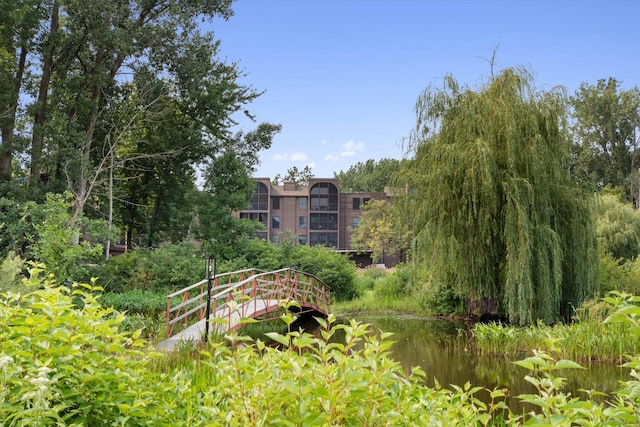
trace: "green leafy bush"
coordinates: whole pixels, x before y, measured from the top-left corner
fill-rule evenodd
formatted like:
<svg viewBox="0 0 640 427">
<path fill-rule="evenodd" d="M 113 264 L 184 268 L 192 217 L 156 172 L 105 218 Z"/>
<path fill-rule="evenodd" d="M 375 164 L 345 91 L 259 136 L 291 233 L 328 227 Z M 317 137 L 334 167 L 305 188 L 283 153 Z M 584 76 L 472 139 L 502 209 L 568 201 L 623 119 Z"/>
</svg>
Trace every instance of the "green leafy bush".
<svg viewBox="0 0 640 427">
<path fill-rule="evenodd" d="M 0 262 L 0 277 L 4 278 L 0 285 L 0 292 L 22 292 L 24 289 L 19 278 L 21 272 L 24 264 L 23 260 L 13 252 L 9 252 Z"/>
<path fill-rule="evenodd" d="M 167 301 L 165 293 L 156 291 L 136 289 L 132 289 L 117 293 L 111 292 L 100 295 L 99 300 L 102 305 L 106 307 L 112 307 L 116 310 L 122 312 L 142 314 L 152 317 L 156 316 L 166 310 Z"/>
<path fill-rule="evenodd" d="M 89 228 L 79 226 L 84 218 L 77 218 L 77 226 L 70 226 L 72 219 L 70 211 L 73 202 L 73 198 L 69 193 L 63 195 L 47 194 L 45 203 L 41 205 L 28 204 L 26 210 L 30 211 L 35 229 L 29 254 L 32 259 L 45 264 L 50 271 L 55 274 L 56 278 L 63 283 L 71 282 L 74 278 L 83 277 L 89 264 L 93 264 L 101 259 L 103 251 L 102 245 L 93 243 L 87 240 L 80 239 L 81 234 L 86 234 L 95 240 L 103 236 L 93 234 Z M 98 222 L 92 221 L 93 226 Z"/>
<path fill-rule="evenodd" d="M 363 297 L 367 291 L 373 290 L 376 285 L 377 281 L 384 281 L 388 273 L 386 270 L 374 268 L 368 268 L 366 269 L 357 271 L 354 278 L 354 286 L 356 293 L 357 297 Z"/>
<path fill-rule="evenodd" d="M 108 292 L 119 292 L 136 289 L 148 290 L 171 291 L 183 288 L 200 280 L 204 277 L 204 261 L 195 246 L 187 241 L 176 244 L 169 244 L 156 249 L 135 249 L 116 257 L 112 257 L 102 266 L 97 266 L 90 271 L 93 277 L 99 277 L 98 281 Z"/>
<path fill-rule="evenodd" d="M 120 332 L 119 325 L 124 317 L 110 308 L 104 308 L 97 302 L 90 285 L 54 286 L 51 276 L 42 279 L 42 271 L 36 267 L 31 269 L 26 286 L 34 290 L 20 297 L 4 295 L 0 297 L 0 362 L 2 369 L 0 380 L 0 417 L 7 426 L 39 425 L 142 425 L 153 419 L 152 413 L 162 413 L 161 408 L 151 409 L 158 404 L 148 398 L 161 392 L 163 382 L 157 374 L 147 369 L 150 357 L 140 350 L 146 349 L 146 344 L 138 338 L 138 333 Z M 77 308 L 75 298 L 82 298 L 82 308 Z"/>
<path fill-rule="evenodd" d="M 322 246 L 315 246 L 311 247 L 304 245 L 297 245 L 291 256 L 292 265 L 297 269 L 314 275 L 331 287 L 332 298 L 339 301 L 353 298 L 356 294 L 354 283 L 354 279 L 356 270 L 355 264 L 348 259 L 346 255 L 337 252 L 330 248 Z"/>
<path fill-rule="evenodd" d="M 631 260 L 615 259 L 611 254 L 607 253 L 601 252 L 600 257 L 600 264 L 599 275 L 601 290 L 604 296 L 611 291 L 625 292 L 635 294 L 640 294 L 640 259 Z"/>
</svg>

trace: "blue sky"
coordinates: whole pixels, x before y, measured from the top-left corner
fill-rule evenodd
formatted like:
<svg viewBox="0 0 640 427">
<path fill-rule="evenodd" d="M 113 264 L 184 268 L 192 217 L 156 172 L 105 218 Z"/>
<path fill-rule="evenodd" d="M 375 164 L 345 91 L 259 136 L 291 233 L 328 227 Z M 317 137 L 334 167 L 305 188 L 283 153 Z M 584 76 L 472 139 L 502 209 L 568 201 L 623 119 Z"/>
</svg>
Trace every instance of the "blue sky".
<svg viewBox="0 0 640 427">
<path fill-rule="evenodd" d="M 277 173 L 284 174 L 289 168 L 310 165 L 315 177 L 333 177 L 334 173 L 367 159 L 400 158 L 405 154 L 401 142 L 411 131 L 415 118 L 413 107 L 418 96 L 427 86 L 440 84 L 444 75 L 451 74 L 462 84 L 476 86 L 491 73 L 488 59 L 497 45 L 495 71 L 514 66 L 524 66 L 534 73 L 536 86 L 541 89 L 562 85 L 572 94 L 583 81 L 594 85 L 598 79 L 612 77 L 622 81 L 625 89 L 640 85 L 640 67 L 638 19 L 640 15 L 640 1 L 480 1 L 360 0 L 238 0 L 234 4 L 235 15 L 227 21 L 216 20 L 206 29 L 212 29 L 221 41 L 221 55 L 231 62 L 238 62 L 248 75 L 242 81 L 265 93 L 248 107 L 258 120 L 282 124 L 283 130 L 274 140 L 272 148 L 260 154 L 261 163 L 255 176 L 273 178 Z M 239 126 L 246 132 L 256 125 L 242 121 Z"/>
</svg>

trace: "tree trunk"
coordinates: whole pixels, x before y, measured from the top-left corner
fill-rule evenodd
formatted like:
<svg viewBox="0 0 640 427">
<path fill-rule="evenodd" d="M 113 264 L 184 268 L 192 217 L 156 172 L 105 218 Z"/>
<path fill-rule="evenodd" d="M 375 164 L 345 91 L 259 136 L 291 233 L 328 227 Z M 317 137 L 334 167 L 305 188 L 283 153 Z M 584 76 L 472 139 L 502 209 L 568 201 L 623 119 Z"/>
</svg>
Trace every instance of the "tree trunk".
<svg viewBox="0 0 640 427">
<path fill-rule="evenodd" d="M 14 129 L 16 120 L 18 101 L 24 73 L 27 54 L 27 48 L 22 46 L 18 61 L 14 84 L 13 92 L 9 101 L 7 114 L 9 115 L 8 119 L 2 122 L 1 137 L 2 139 L 0 149 L 0 181 L 5 182 L 9 181 L 11 176 L 13 153 L 14 149 L 13 147 Z"/>
<path fill-rule="evenodd" d="M 52 73 L 54 66 L 54 40 L 59 27 L 59 4 L 57 0 L 53 3 L 49 35 L 49 45 L 45 53 L 43 60 L 42 75 L 39 88 L 37 106 L 34 118 L 34 122 L 32 138 L 31 161 L 31 174 L 30 181 L 31 187 L 41 182 L 41 161 L 43 146 L 44 128 L 47 109 L 48 92 Z"/>
</svg>

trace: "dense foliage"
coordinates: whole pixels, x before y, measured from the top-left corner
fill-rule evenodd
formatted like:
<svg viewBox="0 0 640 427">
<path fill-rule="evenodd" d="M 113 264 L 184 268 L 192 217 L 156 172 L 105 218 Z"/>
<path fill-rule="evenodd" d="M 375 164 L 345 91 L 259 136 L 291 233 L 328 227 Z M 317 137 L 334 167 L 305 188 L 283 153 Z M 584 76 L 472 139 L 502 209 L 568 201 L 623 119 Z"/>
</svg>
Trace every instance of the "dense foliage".
<svg viewBox="0 0 640 427">
<path fill-rule="evenodd" d="M 314 275 L 331 287 L 332 299 L 342 300 L 351 298 L 355 296 L 354 279 L 356 268 L 354 263 L 344 254 L 339 253 L 330 248 L 319 245 L 311 247 L 297 244 L 297 240 L 281 242 L 277 245 L 265 240 L 247 240 L 235 259 L 222 263 L 222 271 L 233 271 L 250 267 L 270 271 L 290 267 Z"/>
<path fill-rule="evenodd" d="M 619 195 L 602 191 L 596 198 L 597 204 L 597 235 L 601 250 L 621 262 L 634 260 L 640 252 L 640 212 L 634 209 L 632 204 L 621 200 Z"/>
<path fill-rule="evenodd" d="M 528 324 L 540 319 L 550 324 L 570 315 L 571 308 L 593 294 L 597 287 L 597 249 L 592 195 L 583 191 L 572 182 L 565 166 L 569 155 L 569 142 L 563 127 L 566 119 L 566 102 L 561 91 L 539 92 L 531 86 L 531 79 L 526 72 L 509 69 L 498 75 L 477 91 L 459 87 L 453 78 L 446 79 L 444 89 L 427 88 L 416 104 L 417 124 L 413 136 L 414 155 L 397 186 L 410 189 L 399 201 L 413 235 L 413 261 L 428 264 L 437 286 L 452 289 L 461 299 L 469 301 L 469 312 L 500 312 L 517 324 Z"/>
<path fill-rule="evenodd" d="M 362 214 L 358 225 L 353 231 L 351 237 L 351 244 L 353 249 L 360 252 L 371 251 L 371 257 L 374 264 L 384 260 L 385 255 L 390 256 L 399 255 L 408 248 L 409 242 L 409 238 L 406 223 L 397 215 L 391 202 L 384 200 L 370 200 L 364 205 Z"/>
<path fill-rule="evenodd" d="M 107 291 L 119 293 L 134 290 L 152 291 L 166 294 L 184 288 L 205 278 L 205 262 L 200 251 L 193 243 L 183 242 L 178 244 L 168 244 L 155 249 L 136 249 L 89 268 L 83 277 L 97 277 L 97 283 Z M 331 287 L 333 298 L 340 300 L 351 298 L 355 295 L 354 278 L 356 267 L 346 256 L 323 246 L 311 247 L 295 243 L 277 245 L 264 240 L 248 239 L 242 243 L 241 250 L 231 258 L 217 255 L 217 274 L 252 268 L 270 271 L 291 267 L 316 276 Z"/>
<path fill-rule="evenodd" d="M 392 177 L 400 169 L 402 162 L 396 159 L 383 158 L 378 161 L 371 159 L 364 162 L 359 162 L 352 166 L 346 171 L 341 171 L 338 173 L 334 173 L 335 177 L 339 179 L 341 190 L 349 192 L 382 192 L 392 181 Z"/>
<path fill-rule="evenodd" d="M 173 357 L 150 352 L 137 333 L 119 332 L 124 316 L 98 304 L 91 285 L 57 286 L 36 267 L 25 284 L 30 290 L 22 295 L 0 294 L 0 416 L 6 426 L 31 425 L 101 425 L 154 426 L 191 425 L 195 426 L 290 425 L 448 426 L 541 424 L 567 426 L 631 425 L 639 422 L 637 411 L 640 383 L 635 376 L 624 382 L 607 402 L 600 403 L 573 397 L 561 391 L 565 380 L 555 374 L 561 369 L 581 369 L 576 363 L 565 360 L 557 361 L 544 352 L 535 352 L 533 356 L 517 362 L 537 392 L 517 397 L 533 406 L 533 412 L 513 415 L 504 403 L 506 390 L 492 390 L 489 405 L 478 398 L 481 388 L 469 385 L 428 388 L 423 385 L 424 372 L 417 368 L 409 375 L 388 355 L 392 343 L 384 333 L 379 339 L 355 320 L 341 326 L 320 320 L 323 327 L 319 338 L 303 332 L 269 333 L 269 337 L 282 345 L 281 349 L 266 346 L 259 341 L 247 346 L 249 338 L 230 334 L 229 343 L 215 342 L 197 353 L 186 349 Z M 627 326 L 637 335 L 639 309 L 634 298 L 612 299 L 617 309 L 607 320 Z M 640 366 L 638 358 L 630 357 L 626 365 L 637 370 Z M 344 332 L 344 340 L 336 342 L 331 338 L 339 331 Z M 287 313 L 282 318 L 289 326 L 295 317 Z"/>
<path fill-rule="evenodd" d="M 246 76 L 238 64 L 221 59 L 220 45 L 212 32 L 204 32 L 202 22 L 232 17 L 231 0 L 134 2 L 85 1 L 77 2 L 42 0 L 24 1 L 8 0 L 1 2 L 0 33 L 0 195 L 12 203 L 0 203 L 0 223 L 17 236 L 30 231 L 14 226 L 15 216 L 28 201 L 41 205 L 47 194 L 71 193 L 70 217 L 65 226 L 75 237 L 74 245 L 83 240 L 103 240 L 86 227 L 90 220 L 102 220 L 129 246 L 151 246 L 193 238 L 228 242 L 253 231 L 229 217 L 231 210 L 246 206 L 252 188 L 248 178 L 258 162 L 258 152 L 269 147 L 280 126 L 262 122 L 252 131 L 234 132 L 238 114 L 256 120 L 246 107 L 262 93 L 240 81 Z M 16 248 L 0 247 L 3 257 L 11 248 L 23 256 L 30 247 L 21 243 Z M 202 183 L 206 193 L 196 187 Z"/>
<path fill-rule="evenodd" d="M 638 133 L 640 126 L 640 91 L 637 87 L 627 90 L 623 90 L 619 81 L 612 77 L 598 81 L 595 85 L 583 83 L 570 100 L 574 121 L 574 143 L 572 149 L 572 174 L 575 179 L 592 183 L 597 190 L 609 186 L 622 190 L 626 201 L 633 203 L 636 208 L 640 207 L 640 179 L 637 160 L 640 137 Z"/>
</svg>

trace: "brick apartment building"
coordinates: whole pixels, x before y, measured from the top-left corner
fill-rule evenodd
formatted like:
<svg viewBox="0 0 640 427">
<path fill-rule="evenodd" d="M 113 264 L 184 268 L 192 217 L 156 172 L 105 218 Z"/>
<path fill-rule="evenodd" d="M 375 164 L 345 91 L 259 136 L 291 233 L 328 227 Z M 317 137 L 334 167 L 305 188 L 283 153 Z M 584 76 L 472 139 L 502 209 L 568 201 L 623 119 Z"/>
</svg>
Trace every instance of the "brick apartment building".
<svg viewBox="0 0 640 427">
<path fill-rule="evenodd" d="M 267 230 L 259 232 L 258 236 L 276 243 L 281 232 L 296 233 L 299 244 L 313 245 L 324 245 L 349 254 L 360 266 L 372 264 L 370 254 L 357 254 L 351 246 L 351 230 L 359 224 L 363 205 L 371 199 L 382 200 L 390 200 L 388 192 L 363 192 L 354 193 L 340 192 L 338 179 L 311 178 L 308 185 L 298 185 L 293 182 L 286 182 L 282 185 L 273 186 L 269 178 L 254 178 L 256 185 L 255 191 L 247 209 L 234 213 L 237 217 L 260 221 Z M 397 257 L 385 257 L 384 264 L 388 266 L 398 263 Z"/>
</svg>

